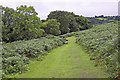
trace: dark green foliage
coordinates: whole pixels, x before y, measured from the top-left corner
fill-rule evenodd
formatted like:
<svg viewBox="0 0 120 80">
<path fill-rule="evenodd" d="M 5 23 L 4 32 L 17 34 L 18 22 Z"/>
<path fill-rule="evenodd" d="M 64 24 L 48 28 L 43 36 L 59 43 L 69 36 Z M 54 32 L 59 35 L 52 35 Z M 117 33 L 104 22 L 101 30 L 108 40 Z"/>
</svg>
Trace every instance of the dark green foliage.
<svg viewBox="0 0 120 80">
<path fill-rule="evenodd" d="M 38 17 L 37 18 L 37 13 L 33 7 L 31 6 L 27 7 L 25 4 L 25 6 L 21 5 L 19 8 L 18 6 L 16 10 L 15 10 L 11 8 L 5 7 L 3 7 L 3 18 L 2 18 L 4 26 L 3 27 L 3 31 L 2 29 L 3 35 L 3 41 L 8 42 L 10 42 L 18 40 L 29 40 L 29 39 L 41 37 L 41 36 L 44 31 L 44 30 L 40 28 L 42 23 Z"/>
<path fill-rule="evenodd" d="M 61 34 L 64 34 L 70 32 L 69 25 L 69 21 L 68 17 L 69 13 L 68 12 L 60 11 L 55 11 L 51 12 L 48 16 L 48 19 L 56 19 L 59 23 L 60 21 L 61 26 L 60 24 L 60 28 Z"/>
<path fill-rule="evenodd" d="M 10 41 L 8 40 L 12 41 L 12 32 L 14 27 L 13 24 L 14 23 L 13 20 L 14 20 L 12 16 L 13 13 L 14 15 L 15 10 L 11 8 L 5 7 L 3 7 L 2 19 L 3 23 L 2 30 L 2 37 L 3 41 Z"/>
<path fill-rule="evenodd" d="M 79 29 L 80 27 L 80 30 L 85 30 L 93 27 L 92 26 L 92 25 L 89 19 L 85 17 L 81 16 L 77 16 L 79 17 L 76 17 L 76 22 L 80 25 Z"/>
<path fill-rule="evenodd" d="M 26 5 L 24 6 L 17 7 L 17 9 L 15 13 L 16 14 L 18 14 L 13 16 L 18 20 L 15 20 L 16 23 L 14 29 L 13 33 L 16 34 L 17 34 L 18 38 L 17 36 L 17 40 L 25 39 L 28 40 L 34 38 L 40 37 L 42 34 L 43 30 L 41 29 L 40 28 L 42 23 L 38 17 L 37 18 L 37 14 L 38 14 L 32 6 L 27 7 Z"/>
<path fill-rule="evenodd" d="M 49 20 L 45 22 L 44 21 L 42 25 L 43 27 L 42 28 L 44 29 L 46 34 L 58 35 L 62 33 L 61 32 L 59 29 L 60 23 L 56 21 L 58 20 L 55 19 L 49 19 Z"/>
<path fill-rule="evenodd" d="M 76 19 L 74 15 L 73 17 L 74 13 L 73 15 L 69 15 L 69 21 L 70 19 L 69 24 L 70 33 L 71 32 L 75 32 L 80 30 L 79 26 L 80 26 L 76 21 Z"/>
<path fill-rule="evenodd" d="M 2 17 L 3 24 L 2 28 L 3 28 L 2 32 L 3 36 L 3 38 L 2 36 L 3 41 L 7 42 L 11 42 L 19 40 L 28 40 L 41 37 L 41 36 L 46 36 L 46 34 L 51 34 L 56 35 L 63 34 L 71 32 L 75 32 L 81 30 L 83 30 L 91 28 L 91 26 L 90 21 L 86 18 L 82 16 L 75 15 L 74 13 L 65 11 L 54 11 L 49 14 L 47 20 L 44 20 L 40 21 L 40 20 L 37 16 L 38 14 L 32 6 L 27 7 L 26 5 L 21 5 L 21 6 L 16 8 L 16 10 L 7 7 L 3 7 L 3 19 Z M 43 25 L 42 23 L 43 21 Z M 45 33 L 44 31 L 45 29 Z M 44 35 L 43 34 L 44 32 Z"/>
<path fill-rule="evenodd" d="M 56 19 L 59 23 L 60 21 L 60 28 L 61 34 L 63 34 L 71 32 L 79 31 L 80 29 L 83 30 L 81 29 L 86 29 L 91 28 L 90 22 L 89 19 L 86 18 L 82 16 L 78 16 L 71 12 L 63 11 L 55 11 L 51 12 L 48 16 L 48 19 Z M 82 28 L 81 27 L 82 25 Z"/>
</svg>

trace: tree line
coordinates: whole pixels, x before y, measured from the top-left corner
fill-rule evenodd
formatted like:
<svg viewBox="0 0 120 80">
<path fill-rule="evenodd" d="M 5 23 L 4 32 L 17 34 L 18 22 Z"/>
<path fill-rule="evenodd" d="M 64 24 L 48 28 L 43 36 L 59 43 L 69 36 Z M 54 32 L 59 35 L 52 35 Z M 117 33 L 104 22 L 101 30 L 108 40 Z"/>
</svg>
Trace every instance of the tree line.
<svg viewBox="0 0 120 80">
<path fill-rule="evenodd" d="M 87 17 L 91 22 L 93 24 L 100 24 L 113 22 L 118 21 L 120 21 L 120 16 L 107 16 L 101 15 L 99 16 L 91 17 Z M 100 20 L 100 18 L 101 18 L 101 19 Z"/>
<path fill-rule="evenodd" d="M 70 32 L 74 32 L 82 30 L 84 30 L 88 29 L 92 27 L 91 21 L 87 18 L 83 16 L 76 15 L 72 12 L 62 11 L 53 11 L 49 14 L 47 19 L 45 20 L 39 20 L 41 19 L 37 16 L 38 14 L 35 10 L 33 6 L 22 5 L 18 7 L 17 6 L 15 11 L 13 8 L 6 7 L 2 7 L 2 40 L 6 42 L 11 42 L 19 40 L 29 40 L 35 38 L 39 38 L 43 36 L 47 36 L 45 35 L 50 34 L 57 36 L 63 34 L 69 33 Z"/>
</svg>

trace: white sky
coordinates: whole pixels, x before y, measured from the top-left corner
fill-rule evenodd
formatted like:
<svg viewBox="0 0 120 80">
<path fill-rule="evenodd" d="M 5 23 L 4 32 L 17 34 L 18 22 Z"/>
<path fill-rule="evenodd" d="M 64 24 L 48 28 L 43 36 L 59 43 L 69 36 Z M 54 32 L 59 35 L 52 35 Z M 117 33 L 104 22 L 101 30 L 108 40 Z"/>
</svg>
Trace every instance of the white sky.
<svg viewBox="0 0 120 80">
<path fill-rule="evenodd" d="M 38 13 L 38 15 L 40 18 L 41 19 L 46 19 L 48 14 L 52 11 L 57 10 L 62 10 L 66 11 L 73 12 L 78 15 L 82 15 L 86 17 L 91 16 L 100 15 L 104 15 L 109 16 L 118 15 L 118 1 L 120 0 L 0 0 L 0 5 L 6 6 L 11 8 L 15 8 L 14 9 L 18 6 L 23 5 L 34 6 L 34 7 Z"/>
</svg>

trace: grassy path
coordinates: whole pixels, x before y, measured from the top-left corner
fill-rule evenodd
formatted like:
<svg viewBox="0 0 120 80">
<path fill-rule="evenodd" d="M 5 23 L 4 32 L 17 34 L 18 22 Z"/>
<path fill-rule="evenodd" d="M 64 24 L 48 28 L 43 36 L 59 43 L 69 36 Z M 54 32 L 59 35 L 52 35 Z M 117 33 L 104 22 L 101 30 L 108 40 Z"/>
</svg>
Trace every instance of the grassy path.
<svg viewBox="0 0 120 80">
<path fill-rule="evenodd" d="M 27 72 L 19 75 L 16 77 L 27 78 L 53 78 L 51 77 L 60 78 L 104 78 L 108 77 L 108 74 L 107 74 L 98 67 L 94 67 L 94 63 L 93 62 L 89 60 L 89 57 L 82 48 L 82 47 L 76 44 L 75 41 L 75 37 L 69 37 L 68 40 L 69 40 L 69 44 L 67 44 L 52 50 L 49 55 L 47 55 L 45 59 L 42 61 L 31 61 L 30 65 L 29 63 L 30 69 L 31 70 Z"/>
</svg>

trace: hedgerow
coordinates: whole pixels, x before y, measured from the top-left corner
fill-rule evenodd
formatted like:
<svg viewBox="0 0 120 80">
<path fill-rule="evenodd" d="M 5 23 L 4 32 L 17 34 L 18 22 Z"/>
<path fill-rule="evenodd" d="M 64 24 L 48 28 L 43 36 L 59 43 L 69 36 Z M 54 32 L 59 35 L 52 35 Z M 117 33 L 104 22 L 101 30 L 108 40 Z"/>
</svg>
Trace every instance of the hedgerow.
<svg viewBox="0 0 120 80">
<path fill-rule="evenodd" d="M 95 61 L 95 66 L 99 66 L 97 65 L 103 66 L 104 69 L 111 75 L 110 77 L 118 78 L 118 77 L 120 74 L 120 66 L 118 60 L 118 27 L 117 23 L 108 23 L 104 24 L 101 24 L 96 26 L 91 29 L 79 32 L 77 32 L 77 36 L 78 36 L 76 40 L 76 44 L 77 43 L 83 46 L 84 46 L 84 47 L 90 56 L 91 57 L 90 59 Z"/>
<path fill-rule="evenodd" d="M 10 43 L 5 43 L 3 44 L 2 55 L 3 59 L 2 57 L 2 61 L 3 65 L 2 63 L 3 75 L 4 73 L 3 77 L 5 77 L 5 75 L 17 73 L 21 73 L 25 71 L 25 67 L 28 63 L 29 64 L 30 57 L 31 58 L 37 58 L 38 56 L 38 60 L 40 60 L 43 58 L 39 56 L 41 55 L 42 56 L 48 55 L 44 53 L 46 53 L 46 52 L 51 50 L 52 49 L 62 45 L 66 43 L 66 39 L 55 36 L 50 36 L 49 34 L 49 36 L 38 38 L 40 39 L 36 39 L 25 41 L 17 41 Z"/>
</svg>

